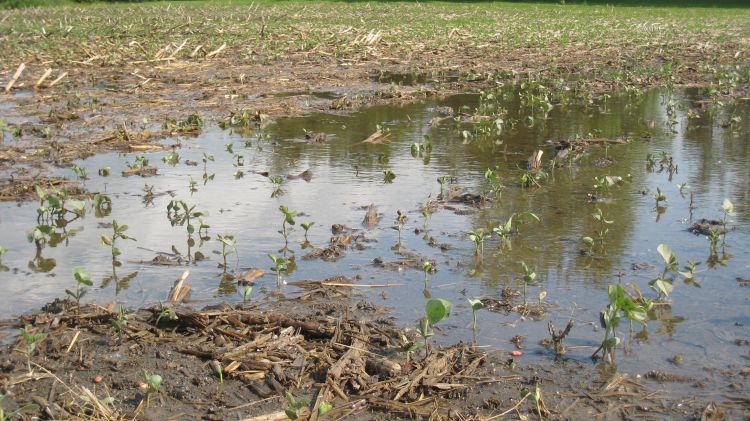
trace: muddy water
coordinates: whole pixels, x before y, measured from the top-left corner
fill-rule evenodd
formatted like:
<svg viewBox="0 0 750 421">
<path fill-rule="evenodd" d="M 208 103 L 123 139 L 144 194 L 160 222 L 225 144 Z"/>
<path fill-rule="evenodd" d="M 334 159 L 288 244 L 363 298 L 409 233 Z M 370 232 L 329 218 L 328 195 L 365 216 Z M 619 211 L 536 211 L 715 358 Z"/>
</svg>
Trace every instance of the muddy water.
<svg viewBox="0 0 750 421">
<path fill-rule="evenodd" d="M 524 320 L 517 314 L 479 313 L 478 343 L 498 352 L 512 350 L 511 337 L 524 336 L 524 362 L 550 361 L 551 356 L 538 342 L 547 337 L 546 319 L 562 327 L 572 313 L 577 324 L 569 338 L 569 358 L 586 360 L 604 336 L 598 325 L 598 312 L 605 307 L 607 284 L 635 282 L 647 296 L 654 296 L 646 284 L 662 270 L 657 244 L 670 244 L 682 265 L 698 260 L 698 286 L 676 280 L 671 307 L 659 307 L 644 330 L 637 326 L 632 339 L 623 325 L 624 346 L 618 353 L 619 369 L 633 373 L 664 369 L 702 379 L 713 375 L 704 369 L 741 367 L 749 350 L 734 341 L 750 338 L 750 289 L 737 280 L 750 278 L 748 218 L 750 112 L 746 106 L 734 111 L 742 120 L 729 128 L 721 127 L 729 115 L 701 106 L 699 92 L 674 93 L 673 99 L 686 106 L 676 108 L 675 125 L 669 126 L 668 94 L 653 90 L 641 96 L 614 96 L 585 105 L 558 105 L 545 116 L 527 111 L 512 92 L 500 104 L 507 112 L 502 134 L 466 142 L 460 133 L 473 127 L 448 120 L 435 127 L 429 125 L 441 106 L 471 113 L 479 104 L 479 95 L 464 95 L 400 107 L 374 107 L 352 115 L 319 115 L 278 121 L 261 129 L 239 133 L 210 126 L 198 138 L 170 139 L 164 144 L 182 143 L 180 163 L 173 167 L 160 162 L 166 151 L 144 155 L 160 168 L 157 178 L 121 178 L 119 174 L 136 155 L 99 155 L 78 163 L 92 176 L 85 184 L 90 191 L 106 191 L 114 201 L 112 214 L 98 218 L 94 211 L 67 226 L 68 238 L 37 251 L 25 236 L 36 224 L 36 203 L 0 204 L 1 245 L 9 249 L 2 262 L 9 268 L 0 275 L 7 298 L 0 314 L 3 318 L 32 309 L 74 287 L 70 268 L 80 265 L 90 272 L 96 287 L 84 300 L 111 301 L 138 307 L 164 300 L 173 281 L 188 268 L 196 304 L 241 300 L 233 281 L 222 281 L 217 233 L 236 235 L 238 255 L 228 257 L 231 268 L 270 267 L 267 253 L 282 254 L 280 204 L 303 213 L 296 221 L 315 221 L 308 240 L 316 247 L 326 247 L 334 223 L 362 230 L 369 241 L 336 262 L 300 259 L 311 249 L 302 249 L 303 231 L 296 225 L 288 243 L 298 267 L 284 278 L 292 281 L 344 275 L 362 284 L 400 284 L 389 288 L 363 290 L 375 304 L 388 307 L 390 312 L 373 317 L 393 317 L 406 326 L 418 319 L 424 305 L 422 274 L 418 269 L 389 270 L 374 266 L 373 259 L 397 261 L 397 232 L 391 228 L 398 209 L 408 214 L 400 248 L 436 262 L 438 272 L 429 276 L 429 293 L 455 303 L 452 318 L 440 324 L 437 341 L 471 340 L 471 312 L 466 297 L 499 297 L 504 287 L 520 289 L 522 260 L 537 272 L 536 282 L 528 288 L 531 301 L 543 290 L 551 307 L 545 321 Z M 459 212 L 442 209 L 431 217 L 426 235 L 453 248 L 443 251 L 428 245 L 424 233 L 413 232 L 424 225 L 420 205 L 439 194 L 438 176 L 453 176 L 453 183 L 473 192 L 487 191 L 484 170 L 497 166 L 506 188 L 499 199 L 480 209 L 458 206 Z M 569 168 L 555 168 L 539 188 L 520 188 L 519 180 L 525 160 L 536 148 L 545 151 L 544 162 L 556 152 L 549 142 L 577 137 L 629 138 L 629 144 L 593 148 Z M 209 240 L 202 242 L 194 233 L 190 254 L 201 253 L 208 259 L 180 267 L 145 264 L 160 252 L 187 254 L 188 236 L 185 227 L 170 225 L 165 208 L 174 197 L 208 213 Z M 488 239 L 481 263 L 465 233 L 476 228 L 491 228 L 521 210 L 534 212 L 542 221 L 523 224 L 509 246 L 502 247 L 496 238 Z M 709 264 L 709 240 L 688 232 L 692 220 L 721 218 L 724 197 L 736 204 L 730 231 L 716 261 Z M 606 255 L 582 256 L 580 237 L 593 235 L 596 227 L 592 214 L 597 204 L 612 221 L 606 241 Z M 104 225 L 116 218 L 138 242 L 120 241 L 122 265 L 113 273 L 109 249 L 99 246 L 99 236 L 112 231 Z M 595 175 L 632 176 L 631 181 L 612 188 L 599 203 L 590 203 Z M 647 169 L 645 155 L 663 152 L 672 157 L 678 171 L 672 174 Z M 261 172 L 284 177 L 310 169 L 312 180 L 286 179 L 275 198 L 273 184 Z M 378 125 L 391 131 L 391 144 L 360 145 Z M 428 159 L 411 157 L 410 146 L 429 134 L 433 147 Z M 374 203 L 383 219 L 370 231 L 362 226 L 365 206 Z M 276 289 L 275 275 L 266 272 L 252 298 Z M 305 131 L 327 133 L 324 146 L 305 143 Z M 658 186 L 666 195 L 668 206 L 657 213 L 653 196 Z M 214 178 L 204 183 L 202 153 L 214 154 L 206 169 Z M 233 155 L 224 149 L 229 142 L 245 161 L 235 169 Z M 153 186 L 154 200 L 144 201 L 143 183 Z M 385 169 L 397 174 L 392 184 L 382 182 Z M 686 361 L 676 368 L 666 361 L 678 354 Z M 101 167 L 112 167 L 109 178 L 96 175 Z M 594 165 L 606 156 L 615 162 L 606 167 Z M 698 109 L 701 116 L 688 118 L 688 109 Z M 199 162 L 199 166 L 185 166 L 185 159 Z M 282 292 L 294 292 L 293 286 L 282 286 Z M 190 193 L 190 177 L 198 182 Z M 66 168 L 59 173 L 74 178 Z M 238 168 L 245 176 L 232 176 Z"/>
</svg>

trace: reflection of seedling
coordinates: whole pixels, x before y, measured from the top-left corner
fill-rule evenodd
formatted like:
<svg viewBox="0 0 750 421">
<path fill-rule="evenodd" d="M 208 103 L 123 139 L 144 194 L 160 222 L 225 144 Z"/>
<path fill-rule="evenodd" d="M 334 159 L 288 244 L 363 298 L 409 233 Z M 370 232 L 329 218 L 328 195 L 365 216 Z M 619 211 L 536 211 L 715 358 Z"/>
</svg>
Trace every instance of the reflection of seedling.
<svg viewBox="0 0 750 421">
<path fill-rule="evenodd" d="M 437 178 L 437 181 L 440 187 L 440 190 L 439 197 L 442 198 L 444 197 L 444 193 L 445 185 L 448 181 L 448 176 L 441 176 Z"/>
<path fill-rule="evenodd" d="M 67 289 L 65 291 L 66 293 L 76 300 L 77 307 L 80 307 L 80 300 L 85 296 L 88 291 L 87 287 L 91 287 L 93 284 L 90 278 L 90 275 L 83 271 L 83 269 L 79 267 L 74 267 L 72 272 L 74 278 L 76 282 L 76 288 L 75 292 Z"/>
<path fill-rule="evenodd" d="M 679 274 L 685 278 L 685 283 L 691 283 L 697 286 L 701 286 L 697 282 L 695 278 L 697 266 L 701 264 L 700 262 L 688 261 L 687 265 L 684 266 L 685 272 L 680 271 Z"/>
<path fill-rule="evenodd" d="M 291 393 L 287 392 L 286 395 L 288 406 L 288 408 L 284 410 L 287 416 L 290 420 L 295 420 L 303 418 L 302 415 L 303 410 L 307 408 L 308 402 L 306 399 L 296 399 Z"/>
<path fill-rule="evenodd" d="M 383 170 L 384 178 L 384 184 L 391 184 L 396 177 L 396 174 L 391 170 L 385 170 L 384 172 Z"/>
<path fill-rule="evenodd" d="M 20 334 L 26 344 L 25 348 L 18 350 L 26 356 L 27 362 L 27 367 L 30 374 L 32 372 L 31 367 L 31 359 L 36 349 L 38 343 L 45 339 L 47 333 L 39 332 L 35 333 L 31 333 L 25 329 L 20 329 Z"/>
<path fill-rule="evenodd" d="M 523 287 L 524 305 L 527 305 L 527 286 L 534 281 L 536 277 L 536 273 L 527 266 L 525 262 L 521 262 L 522 267 L 524 274 L 522 279 L 523 283 Z"/>
<path fill-rule="evenodd" d="M 491 235 L 482 228 L 477 229 L 468 232 L 468 236 L 471 241 L 474 242 L 475 248 L 475 255 L 481 259 L 483 257 L 484 245 L 484 240 Z"/>
<path fill-rule="evenodd" d="M 631 322 L 635 322 L 646 325 L 646 313 L 651 309 L 651 303 L 647 301 L 641 303 L 637 302 L 627 295 L 623 287 L 618 284 L 613 285 L 609 285 L 608 292 L 609 303 L 605 310 L 600 313 L 600 321 L 601 327 L 605 329 L 604 338 L 601 344 L 593 354 L 591 358 L 595 358 L 600 351 L 603 352 L 603 357 L 610 363 L 614 362 L 614 352 L 616 347 L 620 342 L 620 338 L 616 336 L 616 330 L 622 318 L 628 318 Z"/>
<path fill-rule="evenodd" d="M 277 276 L 277 285 L 281 285 L 281 273 L 288 270 L 289 259 L 282 257 L 278 257 L 272 254 L 268 254 L 268 256 L 272 261 L 274 265 L 273 269 Z"/>
<path fill-rule="evenodd" d="M 113 234 L 109 236 L 102 234 L 101 237 L 101 241 L 102 245 L 111 247 L 112 260 L 115 261 L 117 256 L 121 254 L 120 250 L 116 246 L 116 240 L 119 238 L 125 240 L 129 240 L 136 241 L 136 239 L 131 237 L 124 232 L 127 231 L 128 227 L 127 225 L 118 225 L 117 221 L 113 220 L 112 224 L 113 228 Z"/>
<path fill-rule="evenodd" d="M 474 342 L 476 342 L 477 324 L 477 312 L 480 310 L 485 308 L 484 304 L 481 300 L 477 299 L 468 299 L 469 304 L 471 305 L 472 311 L 473 321 L 472 326 Z"/>
<path fill-rule="evenodd" d="M 663 259 L 665 264 L 662 274 L 658 277 L 649 282 L 650 288 L 656 292 L 660 301 L 668 298 L 673 290 L 673 278 L 667 278 L 667 274 L 670 272 L 677 272 L 678 268 L 677 256 L 674 254 L 669 246 L 665 244 L 660 244 L 657 248 L 657 250 Z"/>
<path fill-rule="evenodd" d="M 300 223 L 300 225 L 304 230 L 304 238 L 306 243 L 309 242 L 308 239 L 308 232 L 311 227 L 316 223 L 311 221 L 310 221 L 308 222 L 304 222 Z"/>
<path fill-rule="evenodd" d="M 92 205 L 95 210 L 95 217 L 101 217 L 106 216 L 110 214 L 112 209 L 112 201 L 109 196 L 103 193 L 98 193 L 94 195 Z"/>
</svg>

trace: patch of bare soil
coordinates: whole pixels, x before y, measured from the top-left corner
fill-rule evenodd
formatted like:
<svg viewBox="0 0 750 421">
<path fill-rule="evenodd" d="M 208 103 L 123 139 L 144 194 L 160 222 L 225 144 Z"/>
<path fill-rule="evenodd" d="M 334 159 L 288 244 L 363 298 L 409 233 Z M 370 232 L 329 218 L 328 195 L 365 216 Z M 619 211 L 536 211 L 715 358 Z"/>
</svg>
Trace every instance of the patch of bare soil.
<svg viewBox="0 0 750 421">
<path fill-rule="evenodd" d="M 341 277 L 298 284 L 303 292 L 293 299 L 270 293 L 276 298 L 234 307 L 227 304 L 196 310 L 180 304 L 140 309 L 132 313 L 93 305 L 76 306 L 73 301 L 55 301 L 39 311 L 2 325 L 43 334 L 27 360 L 28 342 L 21 335 L 0 350 L 0 388 L 5 397 L 0 404 L 7 412 L 24 407 L 19 419 L 134 419 L 287 420 L 290 409 L 298 419 L 481 419 L 539 417 L 554 419 L 629 418 L 698 418 L 707 413 L 738 414 L 747 409 L 747 401 L 729 400 L 718 404 L 695 397 L 683 399 L 649 387 L 645 379 L 636 379 L 579 361 L 563 360 L 543 366 L 525 366 L 506 351 L 485 351 L 470 344 L 440 345 L 436 341 L 405 356 L 417 339 L 414 331 L 395 327 L 380 308 L 355 296 L 347 279 Z M 644 377 L 660 382 L 691 381 L 661 372 L 648 372 Z M 161 376 L 159 387 L 148 388 L 153 375 Z"/>
</svg>

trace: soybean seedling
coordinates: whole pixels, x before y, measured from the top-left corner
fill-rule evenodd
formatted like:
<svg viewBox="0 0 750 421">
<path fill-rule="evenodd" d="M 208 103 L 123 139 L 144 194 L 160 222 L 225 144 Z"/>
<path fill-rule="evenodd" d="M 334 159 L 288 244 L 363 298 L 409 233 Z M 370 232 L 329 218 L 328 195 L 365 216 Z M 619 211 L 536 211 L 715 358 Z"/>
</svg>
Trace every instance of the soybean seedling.
<svg viewBox="0 0 750 421">
<path fill-rule="evenodd" d="M 223 368 L 221 363 L 217 360 L 210 360 L 209 365 L 213 371 L 220 379 L 220 383 L 223 384 Z"/>
<path fill-rule="evenodd" d="M 417 330 L 423 338 L 425 345 L 429 345 L 427 341 L 429 337 L 435 335 L 432 331 L 431 327 L 450 316 L 452 309 L 452 304 L 450 301 L 443 299 L 430 299 L 425 306 L 425 313 L 423 318 L 417 326 Z"/>
<path fill-rule="evenodd" d="M 9 268 L 5 265 L 2 262 L 3 256 L 7 253 L 8 249 L 4 247 L 0 246 L 0 272 L 4 272 L 9 270 Z"/>
<path fill-rule="evenodd" d="M 445 186 L 448 181 L 448 176 L 441 176 L 437 178 L 438 185 L 439 183 L 440 189 L 439 198 L 443 199 L 444 195 L 444 192 Z"/>
<path fill-rule="evenodd" d="M 6 414 L 1 405 L 0 408 L 0 421 L 8 421 L 13 419 L 25 412 L 29 412 L 31 413 L 39 411 L 39 406 L 36 404 L 27 404 L 21 406 L 13 411 Z M 0 402 L 4 399 L 5 395 L 0 394 Z M 2 130 L 0 130 L 0 135 L 2 135 Z M 2 123 L 1 119 L 0 123 Z"/>
<path fill-rule="evenodd" d="M 158 393 L 160 387 L 162 383 L 162 377 L 157 374 L 151 374 L 144 370 L 143 372 L 145 383 L 145 391 L 146 395 L 145 402 L 145 406 L 148 407 L 150 402 L 150 399 L 153 394 Z"/>
<path fill-rule="evenodd" d="M 273 189 L 271 195 L 272 199 L 273 198 L 280 196 L 284 193 L 282 186 L 284 182 L 284 178 L 280 176 L 270 176 L 269 179 L 272 185 Z"/>
<path fill-rule="evenodd" d="M 308 232 L 311 227 L 316 223 L 311 221 L 310 221 L 308 222 L 304 222 L 300 223 L 300 225 L 304 230 L 304 235 L 305 243 L 309 243 L 308 236 Z"/>
<path fill-rule="evenodd" d="M 383 180 L 384 184 L 391 184 L 396 177 L 396 174 L 391 170 L 386 170 L 384 171 L 383 172 L 384 176 Z"/>
<path fill-rule="evenodd" d="M 662 273 L 656 278 L 649 282 L 649 287 L 657 293 L 659 300 L 666 300 L 671 294 L 673 290 L 673 278 L 666 278 L 669 272 L 678 272 L 678 265 L 677 256 L 674 254 L 669 246 L 665 244 L 659 244 L 657 248 L 658 253 L 660 254 L 665 263 Z"/>
<path fill-rule="evenodd" d="M 475 254 L 480 260 L 483 256 L 484 246 L 484 240 L 491 235 L 482 228 L 474 230 L 470 231 L 467 233 L 470 240 L 474 243 L 475 247 Z"/>
<path fill-rule="evenodd" d="M 88 287 L 91 287 L 93 284 L 90 278 L 90 275 L 83 271 L 83 269 L 79 267 L 74 267 L 72 271 L 74 278 L 76 282 L 76 288 L 75 292 L 67 289 L 65 291 L 66 293 L 76 300 L 77 308 L 80 308 L 80 300 L 85 296 L 88 291 Z"/>
<path fill-rule="evenodd" d="M 527 286 L 534 281 L 536 277 L 536 273 L 527 266 L 525 262 L 521 262 L 522 268 L 524 273 L 522 278 L 524 289 L 523 287 L 524 305 L 525 307 L 527 304 Z"/>
<path fill-rule="evenodd" d="M 680 271 L 679 274 L 685 277 L 684 282 L 689 284 L 693 284 L 696 286 L 700 287 L 700 285 L 695 279 L 697 267 L 701 263 L 699 262 L 690 261 L 684 266 L 685 272 Z"/>
<path fill-rule="evenodd" d="M 615 220 L 608 220 L 603 213 L 601 209 L 597 205 L 595 213 L 591 216 L 599 222 L 599 229 L 596 233 L 596 241 L 600 243 L 602 251 L 604 251 L 606 236 L 608 233 L 609 228 L 606 226 L 613 224 Z"/>
<path fill-rule="evenodd" d="M 394 224 L 391 228 L 398 232 L 398 241 L 396 245 L 398 247 L 402 244 L 401 236 L 407 217 L 405 213 L 403 213 L 399 210 L 397 210 L 397 217 Z"/>
<path fill-rule="evenodd" d="M 43 340 L 46 336 L 46 333 L 40 332 L 32 333 L 22 328 L 20 330 L 20 334 L 24 341 L 27 347 L 17 350 L 26 356 L 27 362 L 27 367 L 30 374 L 32 372 L 31 367 L 31 359 L 36 349 L 37 344 Z"/>
<path fill-rule="evenodd" d="M 221 266 L 223 270 L 225 274 L 228 266 L 227 261 L 227 256 L 233 253 L 237 255 L 236 245 L 236 241 L 233 235 L 226 234 L 222 235 L 218 235 L 217 240 L 221 242 L 222 247 L 221 254 L 223 259 L 223 263 Z M 237 265 L 238 263 L 238 255 L 237 257 Z"/>
<path fill-rule="evenodd" d="M 471 305 L 472 311 L 473 321 L 472 323 L 473 339 L 476 344 L 476 335 L 478 327 L 477 324 L 477 312 L 480 310 L 485 308 L 484 304 L 481 300 L 477 299 L 468 299 L 469 304 Z"/>
<path fill-rule="evenodd" d="M 111 198 L 107 195 L 103 193 L 96 193 L 93 198 L 92 205 L 95 211 L 95 216 L 98 218 L 102 217 L 107 216 L 111 213 L 112 209 L 112 202 Z"/>
<path fill-rule="evenodd" d="M 505 186 L 503 185 L 501 181 L 497 170 L 487 169 L 484 175 L 489 185 L 490 189 L 494 196 L 499 198 L 500 195 Z"/>
<path fill-rule="evenodd" d="M 120 250 L 116 247 L 116 243 L 117 239 L 129 240 L 136 241 L 136 239 L 131 237 L 124 232 L 128 230 L 128 225 L 119 225 L 115 219 L 112 223 L 113 231 L 112 236 L 108 236 L 103 234 L 101 236 L 101 242 L 103 246 L 107 246 L 111 248 L 112 261 L 115 262 L 117 257 L 121 254 Z"/>
<path fill-rule="evenodd" d="M 287 392 L 286 397 L 288 405 L 288 409 L 285 409 L 285 413 L 290 420 L 307 419 L 307 416 L 303 417 L 303 410 L 307 408 L 308 402 L 306 399 L 296 399 L 291 393 Z"/>
<path fill-rule="evenodd" d="M 112 326 L 119 335 L 120 335 L 124 332 L 128 325 L 128 321 L 134 316 L 130 313 L 126 312 L 124 306 L 120 305 L 117 313 L 115 317 L 111 321 Z"/>
<path fill-rule="evenodd" d="M 87 180 L 89 179 L 87 170 L 83 167 L 81 167 L 77 165 L 73 165 L 71 169 L 76 176 L 78 180 Z"/>
<path fill-rule="evenodd" d="M 281 273 L 288 270 L 289 259 L 282 257 L 278 257 L 272 254 L 268 254 L 269 259 L 270 258 L 274 265 L 272 269 L 276 273 L 277 277 L 277 286 L 282 284 Z"/>
<path fill-rule="evenodd" d="M 293 211 L 282 205 L 283 206 L 279 206 L 279 211 L 282 212 L 284 217 L 282 221 L 282 230 L 278 231 L 283 237 L 285 242 L 285 250 L 288 243 L 288 236 L 292 229 L 291 227 L 295 225 L 296 221 L 293 219 L 300 213 L 297 211 Z"/>
<path fill-rule="evenodd" d="M 616 329 L 623 318 L 630 319 L 632 328 L 632 322 L 635 322 L 646 325 L 646 314 L 651 308 L 651 302 L 644 300 L 635 301 L 627 294 L 622 286 L 618 284 L 608 286 L 608 295 L 609 303 L 605 310 L 600 313 L 600 323 L 602 328 L 605 329 L 604 338 L 601 344 L 592 355 L 594 359 L 600 351 L 603 353 L 603 357 L 610 363 L 614 362 L 614 354 L 616 347 L 620 342 L 620 338 L 617 336 Z"/>
<path fill-rule="evenodd" d="M 656 206 L 657 209 L 661 207 L 661 203 L 664 202 L 666 203 L 667 199 L 665 194 L 661 191 L 661 189 L 657 187 L 657 191 L 655 195 L 654 195 Z"/>
<path fill-rule="evenodd" d="M 423 229 L 427 231 L 431 216 L 433 212 L 429 210 L 429 209 L 425 207 L 421 211 L 422 216 L 424 217 L 423 228 Z"/>
</svg>

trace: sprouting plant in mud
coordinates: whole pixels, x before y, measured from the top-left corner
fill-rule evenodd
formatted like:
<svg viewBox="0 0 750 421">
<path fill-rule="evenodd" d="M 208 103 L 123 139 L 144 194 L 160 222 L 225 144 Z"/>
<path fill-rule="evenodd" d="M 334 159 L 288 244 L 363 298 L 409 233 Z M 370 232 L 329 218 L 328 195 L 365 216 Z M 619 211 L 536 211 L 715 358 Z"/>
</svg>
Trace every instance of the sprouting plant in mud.
<svg viewBox="0 0 750 421">
<path fill-rule="evenodd" d="M 688 284 L 692 284 L 696 286 L 701 286 L 696 279 L 697 266 L 701 264 L 701 262 L 693 261 L 689 261 L 684 267 L 684 271 L 679 271 L 679 274 L 685 278 L 684 282 Z"/>
<path fill-rule="evenodd" d="M 127 327 L 130 319 L 134 318 L 133 314 L 126 311 L 123 305 L 120 305 L 117 312 L 111 321 L 113 329 L 117 332 L 120 337 Z"/>
<path fill-rule="evenodd" d="M 101 236 L 101 242 L 103 246 L 110 247 L 113 262 L 116 262 L 117 258 L 121 253 L 119 249 L 116 245 L 118 239 L 136 241 L 136 239 L 132 237 L 125 233 L 128 229 L 128 225 L 119 225 L 116 220 L 112 220 L 112 227 L 113 231 L 111 236 L 103 234 Z"/>
<path fill-rule="evenodd" d="M 165 320 L 172 321 L 178 320 L 178 316 L 174 309 L 168 306 L 163 305 L 160 301 L 159 306 L 159 312 L 154 324 L 154 325 L 158 327 L 161 320 Z"/>
<path fill-rule="evenodd" d="M 216 374 L 220 379 L 220 383 L 223 384 L 223 367 L 221 363 L 217 360 L 212 360 L 208 363 L 215 375 Z"/>
<path fill-rule="evenodd" d="M 383 180 L 384 184 L 389 184 L 393 182 L 394 179 L 395 181 L 396 175 L 391 169 L 383 171 L 384 176 Z"/>
<path fill-rule="evenodd" d="M 522 261 L 521 264 L 523 272 L 522 283 L 523 281 L 523 288 L 524 306 L 528 305 L 527 304 L 527 288 L 529 284 L 533 283 L 536 278 L 536 274 L 533 270 L 528 267 L 526 263 Z"/>
<path fill-rule="evenodd" d="M 86 205 L 84 201 L 74 199 L 70 198 L 66 190 L 49 192 L 45 192 L 41 187 L 37 185 L 35 191 L 40 201 L 40 205 L 37 209 L 37 223 L 50 225 L 54 224 L 59 225 L 66 225 L 84 215 Z M 72 219 L 65 219 L 67 215 L 72 215 Z"/>
<path fill-rule="evenodd" d="M 333 409 L 333 405 L 330 403 L 324 400 L 322 400 L 318 408 L 318 416 L 319 418 L 329 412 Z"/>
<path fill-rule="evenodd" d="M 134 170 L 141 169 L 149 166 L 149 159 L 148 159 L 144 156 L 136 156 L 133 163 L 126 163 L 129 169 Z"/>
<path fill-rule="evenodd" d="M 487 169 L 484 176 L 488 183 L 490 188 L 491 193 L 496 197 L 499 197 L 502 191 L 505 187 L 502 182 L 499 176 L 497 169 Z"/>
<path fill-rule="evenodd" d="M 233 253 L 237 255 L 236 243 L 235 236 L 228 234 L 218 235 L 217 239 L 221 244 L 221 252 L 223 263 L 219 265 L 223 270 L 224 273 L 226 273 L 228 268 L 227 257 Z M 239 263 L 239 259 L 238 258 L 236 265 Z"/>
<path fill-rule="evenodd" d="M 472 323 L 473 339 L 476 343 L 476 334 L 478 329 L 477 320 L 477 312 L 485 308 L 485 304 L 479 299 L 467 299 L 472 309 Z"/>
<path fill-rule="evenodd" d="M 422 269 L 424 276 L 423 281 L 426 287 L 428 283 L 429 279 L 429 274 L 434 270 L 434 266 L 431 262 L 427 261 L 424 261 L 422 265 Z"/>
<path fill-rule="evenodd" d="M 163 380 L 161 376 L 157 374 L 151 374 L 147 371 L 143 370 L 143 375 L 145 383 L 142 387 L 146 395 L 145 400 L 145 405 L 146 409 L 149 406 L 151 397 L 158 392 Z"/>
<path fill-rule="evenodd" d="M 425 342 L 421 341 L 409 341 L 405 335 L 402 335 L 401 340 L 402 340 L 402 344 L 399 349 L 399 350 L 405 354 L 405 359 L 406 361 L 405 368 L 411 366 L 411 358 L 412 354 L 425 346 Z M 419 328 L 419 324 L 417 327 Z"/>
<path fill-rule="evenodd" d="M 24 341 L 25 347 L 17 350 L 25 355 L 27 362 L 27 368 L 30 374 L 32 373 L 31 364 L 31 360 L 36 349 L 38 343 L 39 343 L 46 338 L 47 334 L 42 332 L 38 332 L 34 333 L 28 331 L 23 327 L 19 332 L 21 337 Z"/>
<path fill-rule="evenodd" d="M 195 210 L 198 205 L 189 206 L 184 200 L 171 200 L 167 206 L 167 216 L 172 226 L 185 226 L 189 236 L 195 232 L 194 220 L 198 218 L 198 232 L 209 228 L 201 218 L 207 214 L 204 212 Z"/>
<path fill-rule="evenodd" d="M 297 211 L 289 210 L 286 206 L 279 206 L 279 210 L 283 215 L 282 225 L 282 229 L 278 231 L 284 239 L 285 245 L 284 250 L 286 250 L 288 245 L 288 237 L 293 228 L 292 228 L 297 222 L 293 219 L 300 213 Z"/>
<path fill-rule="evenodd" d="M 282 273 L 288 272 L 288 267 L 290 260 L 284 257 L 278 257 L 272 254 L 268 254 L 269 259 L 273 262 L 274 266 L 273 265 L 272 270 L 276 273 L 277 281 L 277 285 L 282 285 Z"/>
<path fill-rule="evenodd" d="M 6 396 L 0 393 L 0 421 L 9 421 L 14 419 L 20 415 L 27 412 L 30 413 L 34 413 L 39 411 L 39 405 L 31 403 L 20 406 L 14 410 L 6 414 L 2 406 L 2 401 Z M 2 130 L 0 130 L 0 135 L 2 134 Z M 0 124 L 3 122 L 0 120 Z"/>
<path fill-rule="evenodd" d="M 421 215 L 422 215 L 424 219 L 423 224 L 423 229 L 426 231 L 428 228 L 432 213 L 433 213 L 431 210 L 426 207 L 424 207 L 421 211 Z"/>
<path fill-rule="evenodd" d="M 285 409 L 285 413 L 290 420 L 307 419 L 307 415 L 304 415 L 307 409 L 308 403 L 307 399 L 297 399 L 289 392 L 286 393 L 287 404 L 287 408 Z"/>
<path fill-rule="evenodd" d="M 594 183 L 593 187 L 600 196 L 603 196 L 609 193 L 611 187 L 615 186 L 623 183 L 623 178 L 619 176 L 600 176 L 602 177 L 594 176 Z"/>
<path fill-rule="evenodd" d="M 617 329 L 622 319 L 628 319 L 631 323 L 636 322 L 645 325 L 647 314 L 651 307 L 651 303 L 646 300 L 643 302 L 636 302 L 632 297 L 628 295 L 623 287 L 619 284 L 611 284 L 608 288 L 608 295 L 609 303 L 604 311 L 600 312 L 600 325 L 605 330 L 603 342 L 592 355 L 592 358 L 596 358 L 600 351 L 602 356 L 607 362 L 614 363 L 614 355 L 616 347 L 621 341 L 617 334 Z"/>
<path fill-rule="evenodd" d="M 678 272 L 678 264 L 677 257 L 668 245 L 664 244 L 660 244 L 656 247 L 658 252 L 664 261 L 665 264 L 662 273 L 656 278 L 649 282 L 649 287 L 658 294 L 658 300 L 666 300 L 671 294 L 673 290 L 673 278 L 668 278 L 669 272 Z"/>
<path fill-rule="evenodd" d="M 254 285 L 251 281 L 241 280 L 238 283 L 241 288 L 240 292 L 241 291 L 243 299 L 243 305 L 247 302 L 251 295 L 254 287 Z"/>
<path fill-rule="evenodd" d="M 74 165 L 70 168 L 79 180 L 88 180 L 89 178 L 87 170 L 83 167 L 76 165 Z"/>
<path fill-rule="evenodd" d="M 446 319 L 450 316 L 452 309 L 452 304 L 450 301 L 443 299 L 437 299 L 433 298 L 426 302 L 424 316 L 417 325 L 417 331 L 422 336 L 425 346 L 427 346 L 429 337 L 433 336 L 434 334 L 432 327 L 439 322 Z"/>
<path fill-rule="evenodd" d="M 483 256 L 484 248 L 484 243 L 485 239 L 489 237 L 490 233 L 483 228 L 480 228 L 475 230 L 470 231 L 467 233 L 470 240 L 474 243 L 475 247 L 475 254 L 480 260 Z"/>
<path fill-rule="evenodd" d="M 316 222 L 310 221 L 306 222 L 304 222 L 300 223 L 300 225 L 304 230 L 304 237 L 305 243 L 309 243 L 308 236 L 308 232 L 310 229 L 315 223 Z"/>
<path fill-rule="evenodd" d="M 609 231 L 608 226 L 614 223 L 614 220 L 607 219 L 600 207 L 597 206 L 593 215 L 592 215 L 595 220 L 599 223 L 599 227 L 596 233 L 595 241 L 599 243 L 603 251 L 605 249 L 605 245 L 606 237 Z"/>
<path fill-rule="evenodd" d="M 233 142 L 232 144 L 231 142 L 224 145 L 225 147 L 226 152 L 231 153 L 229 154 L 234 154 L 233 147 Z"/>
<path fill-rule="evenodd" d="M 103 177 L 107 177 L 110 175 L 111 171 L 111 167 L 107 166 L 107 167 L 100 168 L 97 172 L 99 176 Z"/>
<path fill-rule="evenodd" d="M 432 143 L 430 137 L 427 135 L 423 135 L 424 141 L 420 143 L 421 142 L 414 142 L 411 146 L 410 150 L 412 157 L 417 158 L 423 157 L 425 159 L 425 163 L 429 163 L 429 155 L 432 150 Z"/>
<path fill-rule="evenodd" d="M 397 210 L 397 217 L 394 222 L 394 226 L 390 227 L 398 232 L 397 242 L 396 246 L 399 247 L 402 243 L 402 232 L 405 225 L 407 219 L 407 215 L 400 210 Z"/>
<path fill-rule="evenodd" d="M 74 279 L 76 282 L 76 288 L 74 292 L 68 289 L 65 290 L 66 294 L 72 297 L 76 302 L 77 308 L 80 308 L 80 300 L 88 293 L 88 288 L 93 286 L 91 279 L 89 274 L 85 272 L 82 268 L 78 267 L 74 267 L 72 271 Z"/>
<path fill-rule="evenodd" d="M 96 193 L 92 201 L 92 205 L 94 209 L 96 218 L 99 218 L 107 216 L 111 213 L 112 209 L 112 202 L 111 198 L 107 195 L 103 193 Z"/>
<path fill-rule="evenodd" d="M 269 179 L 272 185 L 272 190 L 271 197 L 274 198 L 283 195 L 284 192 L 282 188 L 284 182 L 284 178 L 280 176 L 270 176 Z"/>
<path fill-rule="evenodd" d="M 525 400 L 533 404 L 538 416 L 540 421 L 543 420 L 543 415 L 545 415 L 549 412 L 546 408 L 542 394 L 541 388 L 537 382 L 533 391 L 532 391 L 527 388 L 521 389 L 521 403 Z"/>
</svg>

